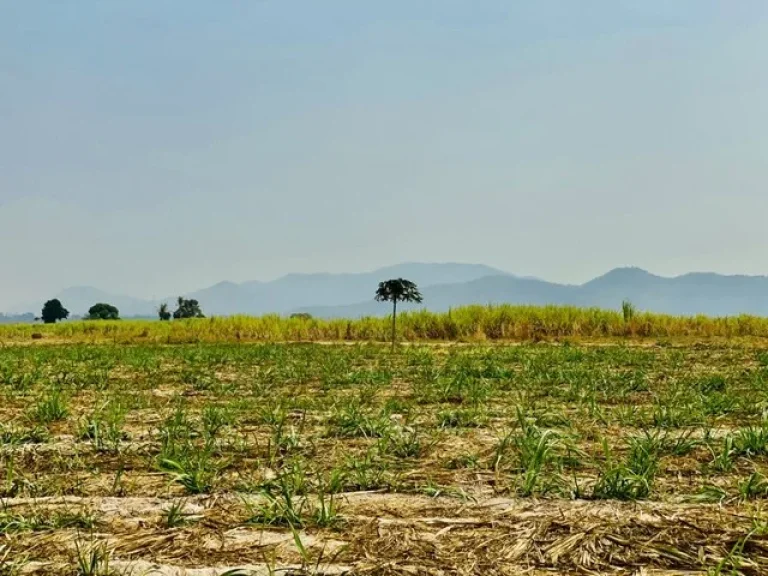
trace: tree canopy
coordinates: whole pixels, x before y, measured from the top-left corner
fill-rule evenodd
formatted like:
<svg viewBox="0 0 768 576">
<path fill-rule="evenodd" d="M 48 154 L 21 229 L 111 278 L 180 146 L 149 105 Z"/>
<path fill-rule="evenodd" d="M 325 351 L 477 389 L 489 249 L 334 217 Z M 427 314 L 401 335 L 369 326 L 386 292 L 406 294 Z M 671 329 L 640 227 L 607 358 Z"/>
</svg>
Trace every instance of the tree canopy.
<svg viewBox="0 0 768 576">
<path fill-rule="evenodd" d="M 114 306 L 107 303 L 97 303 L 89 309 L 87 318 L 91 320 L 119 320 L 119 310 Z"/>
<path fill-rule="evenodd" d="M 423 298 L 417 286 L 414 282 L 401 278 L 396 278 L 380 282 L 375 295 L 377 301 L 393 302 L 392 327 L 392 341 L 393 351 L 396 341 L 396 329 L 397 307 L 397 302 L 414 302 L 418 303 L 422 302 Z"/>
<path fill-rule="evenodd" d="M 296 313 L 292 313 L 290 316 L 291 319 L 307 320 L 311 320 L 313 318 L 311 314 L 309 313 L 303 312 L 300 312 Z"/>
<path fill-rule="evenodd" d="M 422 302 L 423 298 L 417 286 L 414 282 L 401 278 L 384 281 L 379 283 L 375 298 L 377 301 L 398 302 L 414 302 L 418 303 Z"/>
<path fill-rule="evenodd" d="M 177 308 L 173 313 L 173 319 L 198 318 L 204 318 L 204 314 L 203 314 L 198 301 L 194 299 L 184 299 L 183 297 L 179 297 L 177 301 Z"/>
<path fill-rule="evenodd" d="M 161 303 L 158 309 L 158 316 L 161 321 L 167 321 L 171 319 L 171 312 L 169 311 L 169 307 L 167 303 Z"/>
<path fill-rule="evenodd" d="M 45 302 L 41 314 L 42 321 L 47 324 L 52 324 L 57 322 L 57 321 L 66 319 L 69 315 L 69 311 L 63 307 L 62 303 L 57 299 L 53 299 Z"/>
</svg>

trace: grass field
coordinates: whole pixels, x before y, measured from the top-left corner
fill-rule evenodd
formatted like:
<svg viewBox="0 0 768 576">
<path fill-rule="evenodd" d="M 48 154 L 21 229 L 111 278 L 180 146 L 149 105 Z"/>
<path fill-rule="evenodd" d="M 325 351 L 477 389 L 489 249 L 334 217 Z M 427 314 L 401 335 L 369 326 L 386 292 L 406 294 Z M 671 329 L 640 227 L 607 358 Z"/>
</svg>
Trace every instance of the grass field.
<svg viewBox="0 0 768 576">
<path fill-rule="evenodd" d="M 398 329 L 402 338 L 409 341 L 445 341 L 449 342 L 518 341 L 570 338 L 652 338 L 685 337 L 701 338 L 768 337 L 768 318 L 743 315 L 736 317 L 678 316 L 593 309 L 564 306 L 466 306 L 444 313 L 413 311 L 398 315 Z M 338 319 L 334 320 L 289 318 L 274 315 L 259 317 L 240 316 L 165 322 L 141 320 L 105 321 L 74 321 L 48 325 L 30 324 L 0 325 L 0 343 L 27 342 L 34 338 L 57 342 L 170 343 L 195 343 L 303 341 L 383 341 L 390 339 L 391 317 L 370 317 L 352 320 Z"/>
<path fill-rule="evenodd" d="M 634 341 L 403 346 L 393 354 L 385 344 L 308 344 L 227 343 L 102 345 L 68 342 L 61 324 L 30 345 L 0 346 L 0 574 L 164 574 L 168 575 L 273 574 L 287 568 L 302 574 L 751 574 L 768 574 L 768 517 L 762 512 L 768 497 L 768 354 L 762 340 Z M 4 330 L 5 340 L 19 339 L 35 327 Z M 148 331 L 181 330 L 185 323 L 154 324 Z M 129 322 L 114 330 L 134 330 Z"/>
</svg>

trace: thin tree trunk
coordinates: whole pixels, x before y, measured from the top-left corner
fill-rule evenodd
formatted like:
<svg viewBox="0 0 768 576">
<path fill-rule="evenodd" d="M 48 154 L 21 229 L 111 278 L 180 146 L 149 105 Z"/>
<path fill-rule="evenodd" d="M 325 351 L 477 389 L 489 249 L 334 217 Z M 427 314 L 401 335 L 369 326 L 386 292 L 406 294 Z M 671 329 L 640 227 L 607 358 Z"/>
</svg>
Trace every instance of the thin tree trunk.
<svg viewBox="0 0 768 576">
<path fill-rule="evenodd" d="M 393 300 L 393 308 L 392 331 L 392 347 L 394 351 L 396 340 L 396 324 L 397 304 L 397 300 Z"/>
</svg>

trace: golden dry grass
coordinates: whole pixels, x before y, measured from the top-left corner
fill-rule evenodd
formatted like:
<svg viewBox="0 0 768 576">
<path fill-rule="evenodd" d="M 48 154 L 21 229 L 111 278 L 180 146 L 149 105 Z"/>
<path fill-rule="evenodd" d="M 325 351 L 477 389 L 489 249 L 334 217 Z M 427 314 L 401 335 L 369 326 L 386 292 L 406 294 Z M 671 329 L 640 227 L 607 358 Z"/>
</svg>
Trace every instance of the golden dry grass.
<svg viewBox="0 0 768 576">
<path fill-rule="evenodd" d="M 768 337 L 768 318 L 746 316 L 714 318 L 706 316 L 692 317 L 645 313 L 635 314 L 629 321 L 618 311 L 562 306 L 521 306 L 500 305 L 461 307 L 445 313 L 423 311 L 402 313 L 398 319 L 400 337 L 406 341 L 444 341 L 448 342 L 521 341 L 573 338 L 599 339 L 610 338 L 711 338 Z M 165 322 L 141 320 L 105 321 L 75 321 L 49 325 L 26 324 L 0 325 L 0 343 L 28 342 L 38 339 L 49 342 L 178 343 L 337 341 L 387 341 L 390 337 L 390 319 L 383 317 L 371 317 L 352 320 L 340 319 L 331 320 L 290 318 L 272 315 L 259 317 L 238 316 Z"/>
</svg>

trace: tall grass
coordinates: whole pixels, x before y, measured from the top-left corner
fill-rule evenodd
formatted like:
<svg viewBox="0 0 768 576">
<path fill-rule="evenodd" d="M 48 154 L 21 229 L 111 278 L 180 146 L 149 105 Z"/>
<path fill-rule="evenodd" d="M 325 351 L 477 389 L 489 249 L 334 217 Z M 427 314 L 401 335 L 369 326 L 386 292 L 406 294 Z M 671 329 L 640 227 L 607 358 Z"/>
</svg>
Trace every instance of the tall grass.
<svg viewBox="0 0 768 576">
<path fill-rule="evenodd" d="M 404 340 L 429 341 L 536 340 L 566 337 L 602 338 L 625 337 L 768 337 L 768 318 L 743 315 L 731 317 L 681 316 L 609 310 L 560 306 L 475 305 L 458 308 L 442 313 L 424 311 L 404 312 L 398 319 L 398 330 Z M 356 319 L 324 319 L 290 318 L 267 314 L 261 317 L 237 316 L 159 322 L 143 320 L 128 320 L 109 322 L 74 321 L 51 325 L 14 324 L 0 326 L 0 342 L 26 341 L 42 336 L 44 341 L 94 341 L 170 343 L 258 341 L 385 341 L 389 338 L 390 320 L 385 317 L 368 317 Z"/>
</svg>

